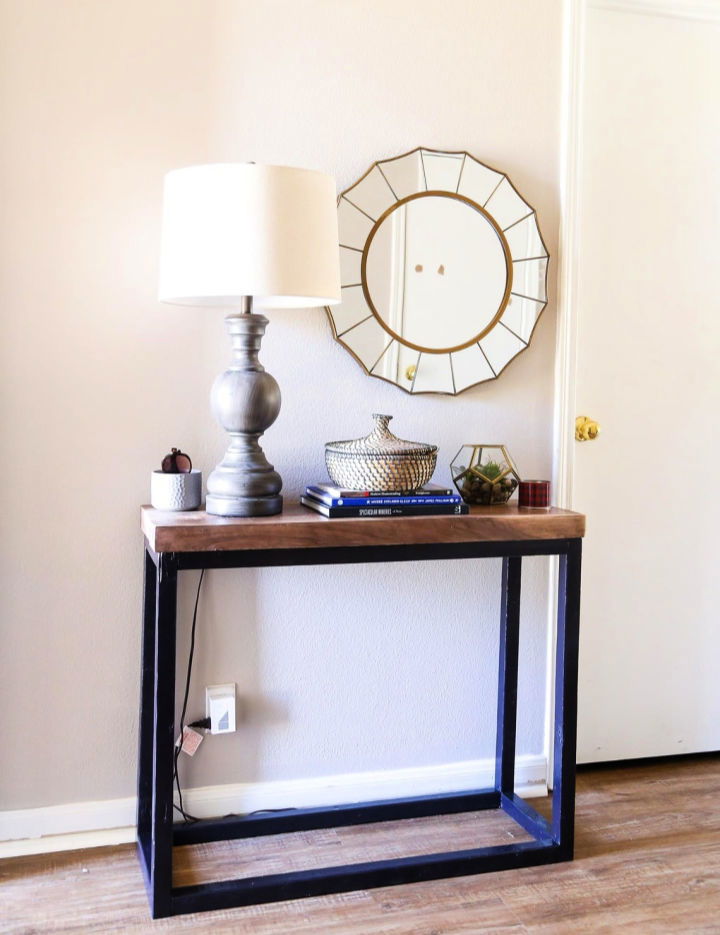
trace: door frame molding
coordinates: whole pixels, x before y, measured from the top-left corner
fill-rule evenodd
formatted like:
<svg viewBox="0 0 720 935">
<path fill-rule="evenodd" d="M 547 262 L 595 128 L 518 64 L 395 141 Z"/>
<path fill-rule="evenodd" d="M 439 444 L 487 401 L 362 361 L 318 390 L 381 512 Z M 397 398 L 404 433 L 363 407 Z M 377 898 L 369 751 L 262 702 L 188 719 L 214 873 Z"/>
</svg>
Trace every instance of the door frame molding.
<svg viewBox="0 0 720 935">
<path fill-rule="evenodd" d="M 576 306 L 578 286 L 579 233 L 581 212 L 580 177 L 582 158 L 582 144 L 586 0 L 564 0 L 562 101 L 560 165 L 560 223 L 558 247 L 558 292 L 556 326 L 553 433 L 553 479 L 554 499 L 558 506 L 569 509 L 572 505 L 572 480 L 574 461 L 574 430 L 578 316 Z"/>
<path fill-rule="evenodd" d="M 560 225 L 558 243 L 558 280 L 554 387 L 552 488 L 554 502 L 560 507 L 571 508 L 574 458 L 574 424 L 576 385 L 577 312 L 576 307 L 578 272 L 578 243 L 581 208 L 580 181 L 582 139 L 586 0 L 563 0 L 563 51 L 560 174 Z M 558 561 L 550 559 L 548 573 L 548 609 L 546 659 L 544 753 L 548 763 L 548 786 L 552 785 L 553 769 L 552 755 L 553 745 L 552 729 L 554 705 L 554 663 L 556 638 Z"/>
<path fill-rule="evenodd" d="M 720 22 L 720 8 L 715 0 L 588 0 L 589 7 L 610 11 L 632 13 L 655 16 L 661 16 L 710 22 Z"/>
</svg>

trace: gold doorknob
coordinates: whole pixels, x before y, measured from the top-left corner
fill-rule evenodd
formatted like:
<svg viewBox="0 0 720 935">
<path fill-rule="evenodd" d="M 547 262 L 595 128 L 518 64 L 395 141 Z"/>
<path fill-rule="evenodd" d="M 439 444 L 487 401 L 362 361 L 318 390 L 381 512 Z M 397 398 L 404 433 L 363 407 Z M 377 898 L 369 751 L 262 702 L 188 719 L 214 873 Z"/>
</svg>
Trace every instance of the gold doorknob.
<svg viewBox="0 0 720 935">
<path fill-rule="evenodd" d="M 600 425 L 595 421 L 585 416 L 577 416 L 575 424 L 575 439 L 580 442 L 595 440 L 600 432 Z"/>
<path fill-rule="evenodd" d="M 416 372 L 416 365 L 411 365 L 406 368 L 405 376 L 408 381 L 412 381 L 414 379 Z"/>
</svg>

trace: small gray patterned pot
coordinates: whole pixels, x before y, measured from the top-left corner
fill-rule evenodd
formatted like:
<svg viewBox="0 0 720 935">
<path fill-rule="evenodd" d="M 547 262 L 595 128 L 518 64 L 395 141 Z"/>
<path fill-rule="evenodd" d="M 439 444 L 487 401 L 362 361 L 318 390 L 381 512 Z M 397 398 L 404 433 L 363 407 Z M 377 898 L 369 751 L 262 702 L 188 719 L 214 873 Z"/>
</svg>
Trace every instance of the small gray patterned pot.
<svg viewBox="0 0 720 935">
<path fill-rule="evenodd" d="M 200 505 L 202 498 L 202 474 L 200 470 L 193 469 L 188 473 L 165 473 L 160 470 L 153 471 L 151 477 L 151 504 L 155 509 L 167 511 L 184 511 L 197 509 Z"/>
<path fill-rule="evenodd" d="M 326 464 L 329 476 L 337 486 L 349 490 L 383 492 L 390 491 L 405 492 L 419 489 L 429 482 L 435 469 L 437 457 L 437 446 L 423 443 L 401 440 L 391 433 L 388 426 L 392 416 L 373 413 L 376 424 L 372 432 L 366 437 L 349 441 L 328 442 L 325 447 Z"/>
</svg>

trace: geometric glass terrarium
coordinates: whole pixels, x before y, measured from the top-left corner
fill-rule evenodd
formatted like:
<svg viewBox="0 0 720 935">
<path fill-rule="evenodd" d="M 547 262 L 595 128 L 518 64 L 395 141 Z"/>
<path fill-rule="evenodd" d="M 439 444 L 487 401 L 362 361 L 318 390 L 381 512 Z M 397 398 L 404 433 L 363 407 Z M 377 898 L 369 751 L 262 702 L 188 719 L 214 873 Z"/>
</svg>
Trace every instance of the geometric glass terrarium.
<svg viewBox="0 0 720 935">
<path fill-rule="evenodd" d="M 520 476 L 505 446 L 501 445 L 464 444 L 451 462 L 451 476 L 458 491 L 467 504 L 489 505 L 506 503 L 514 493 L 520 481 Z"/>
</svg>

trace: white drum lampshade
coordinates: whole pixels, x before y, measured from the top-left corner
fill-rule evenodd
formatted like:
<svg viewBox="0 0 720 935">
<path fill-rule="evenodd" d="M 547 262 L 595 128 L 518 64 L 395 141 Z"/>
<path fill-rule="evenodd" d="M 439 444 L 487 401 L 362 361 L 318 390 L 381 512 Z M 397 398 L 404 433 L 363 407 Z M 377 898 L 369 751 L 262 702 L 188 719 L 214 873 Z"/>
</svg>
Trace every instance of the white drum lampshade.
<svg viewBox="0 0 720 935">
<path fill-rule="evenodd" d="M 331 176 L 311 170 L 248 163 L 199 165 L 172 171 L 166 175 L 161 252 L 159 298 L 165 303 L 200 306 L 239 306 L 245 296 L 253 296 L 255 305 L 266 309 L 321 306 L 340 303 L 337 214 L 335 181 Z"/>
<path fill-rule="evenodd" d="M 254 304 L 265 309 L 314 307 L 341 302 L 335 181 L 332 177 L 312 170 L 249 163 L 200 165 L 176 170 L 166 175 L 160 266 L 159 300 L 180 305 L 234 307 L 238 310 L 225 318 L 233 346 L 233 362 L 212 386 L 211 402 L 215 416 L 232 439 L 224 458 L 208 478 L 206 511 L 224 516 L 271 515 L 282 511 L 281 479 L 263 453 L 258 439 L 277 418 L 281 405 L 278 383 L 259 363 L 258 355 L 268 319 L 252 312 Z"/>
</svg>

